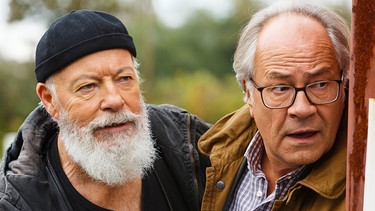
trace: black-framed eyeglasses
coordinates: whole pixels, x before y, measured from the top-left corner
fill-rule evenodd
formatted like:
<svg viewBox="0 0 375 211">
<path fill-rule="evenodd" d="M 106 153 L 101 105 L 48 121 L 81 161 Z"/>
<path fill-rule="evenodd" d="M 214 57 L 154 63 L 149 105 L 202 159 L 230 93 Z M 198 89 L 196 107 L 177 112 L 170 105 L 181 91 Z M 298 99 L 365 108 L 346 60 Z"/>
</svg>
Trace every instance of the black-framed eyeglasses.
<svg viewBox="0 0 375 211">
<path fill-rule="evenodd" d="M 258 87 L 250 77 L 250 81 L 259 92 L 260 92 L 262 101 L 267 108 L 274 109 L 288 108 L 294 103 L 296 96 L 299 91 L 303 91 L 311 104 L 318 105 L 327 104 L 335 102 L 338 98 L 340 91 L 340 85 L 343 80 L 342 76 L 340 80 L 326 80 L 314 82 L 309 84 L 304 87 L 299 87 L 299 88 L 289 85 L 281 85 Z"/>
</svg>

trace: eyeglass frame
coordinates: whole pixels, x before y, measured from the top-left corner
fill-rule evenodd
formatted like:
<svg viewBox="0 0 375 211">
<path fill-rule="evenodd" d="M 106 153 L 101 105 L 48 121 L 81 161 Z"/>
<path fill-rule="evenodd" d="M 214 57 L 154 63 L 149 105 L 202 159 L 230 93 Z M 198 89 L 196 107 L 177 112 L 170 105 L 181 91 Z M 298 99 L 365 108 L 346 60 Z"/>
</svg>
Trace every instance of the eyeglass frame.
<svg viewBox="0 0 375 211">
<path fill-rule="evenodd" d="M 260 86 L 256 85 L 252 78 L 249 78 L 249 80 L 252 84 L 260 93 L 263 105 L 268 108 L 271 109 L 280 109 L 287 108 L 291 107 L 294 103 L 297 95 L 299 91 L 303 91 L 305 95 L 309 102 L 313 105 L 323 105 L 332 103 L 336 101 L 337 101 L 338 98 L 340 94 L 340 86 L 343 81 L 343 74 L 341 74 L 341 79 L 335 80 L 323 80 L 310 83 L 303 87 L 295 87 L 291 85 L 284 85 L 287 86 L 292 87 L 294 90 L 294 94 L 293 99 L 289 105 L 280 107 L 272 107 L 268 105 L 264 102 L 263 95 L 263 90 L 266 88 L 279 86 L 283 86 L 282 85 L 278 85 L 266 86 L 258 87 Z M 306 91 L 306 88 L 311 85 L 320 82 L 337 82 L 338 86 L 338 90 L 335 98 L 331 101 L 323 103 L 315 103 L 311 101 Z"/>
</svg>

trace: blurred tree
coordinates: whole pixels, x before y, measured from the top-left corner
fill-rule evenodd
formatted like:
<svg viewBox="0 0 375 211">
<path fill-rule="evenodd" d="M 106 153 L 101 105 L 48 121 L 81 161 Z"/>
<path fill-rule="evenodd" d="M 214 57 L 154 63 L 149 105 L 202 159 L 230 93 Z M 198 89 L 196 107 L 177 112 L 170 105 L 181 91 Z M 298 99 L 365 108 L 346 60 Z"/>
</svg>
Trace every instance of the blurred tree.
<svg viewBox="0 0 375 211">
<path fill-rule="evenodd" d="M 210 123 L 215 123 L 220 118 L 229 112 L 240 107 L 244 104 L 242 100 L 243 96 L 241 91 L 234 77 L 229 75 L 225 77 L 218 78 L 206 69 L 199 69 L 193 72 L 189 72 L 181 70 L 176 71 L 170 75 L 155 81 L 155 85 L 154 89 L 157 91 L 153 97 L 153 103 L 160 104 L 168 102 L 184 108 L 200 117 Z"/>
<path fill-rule="evenodd" d="M 134 12 L 135 5 L 139 1 L 125 0 L 97 0 L 93 1 L 79 0 L 11 0 L 9 3 L 10 9 L 10 13 L 8 19 L 9 22 L 19 21 L 28 18 L 32 18 L 45 22 L 45 24 L 51 23 L 55 19 L 60 16 L 72 10 L 85 9 L 89 9 L 105 11 L 114 13 L 123 12 L 130 14 Z"/>
<path fill-rule="evenodd" d="M 207 11 L 199 10 L 183 25 L 178 28 L 167 28 L 159 25 L 156 36 L 156 47 L 155 51 L 158 52 L 156 56 L 155 73 L 157 77 L 162 77 L 170 75 L 177 69 L 183 69 L 188 72 L 190 72 L 204 68 L 209 70 L 217 76 L 222 76 L 220 75 L 231 73 L 231 58 L 233 54 L 236 40 L 236 36 L 232 36 L 237 32 L 238 28 L 224 21 L 214 19 Z M 236 28 L 236 30 L 227 29 L 229 28 Z"/>
<path fill-rule="evenodd" d="M 205 68 L 218 77 L 226 77 L 227 74 L 232 74 L 232 57 L 235 49 L 239 31 L 248 19 L 247 8 L 253 8 L 255 12 L 257 7 L 250 1 L 243 1 L 237 1 L 234 11 L 229 17 L 221 18 L 215 18 L 209 11 L 203 10 L 197 10 L 191 16 L 183 25 L 177 28 L 171 28 L 165 27 L 161 22 L 157 27 L 155 37 L 156 57 L 155 72 L 156 76 L 164 76 L 169 75 L 177 69 L 183 69 L 189 72 Z"/>
<path fill-rule="evenodd" d="M 0 65 L 0 119 L 3 121 L 0 121 L 0 134 L 11 131 L 16 131 L 27 115 L 32 109 L 34 109 L 39 101 L 35 93 L 35 80 L 34 75 L 32 70 L 34 65 L 31 63 L 24 64 L 22 65 L 13 61 L 0 61 L 2 65 Z"/>
<path fill-rule="evenodd" d="M 146 89 L 145 95 L 148 102 L 155 103 L 171 103 L 185 108 L 209 122 L 214 123 L 224 115 L 238 108 L 244 104 L 242 100 L 243 96 L 241 90 L 237 84 L 234 73 L 232 70 L 232 57 L 235 49 L 239 31 L 247 22 L 251 14 L 255 12 L 259 7 L 252 1 L 237 0 L 232 12 L 228 17 L 222 18 L 215 18 L 208 11 L 202 10 L 195 11 L 187 21 L 181 26 L 177 28 L 170 28 L 158 22 L 153 38 L 155 43 L 155 68 L 154 72 L 155 78 L 152 89 Z"/>
</svg>

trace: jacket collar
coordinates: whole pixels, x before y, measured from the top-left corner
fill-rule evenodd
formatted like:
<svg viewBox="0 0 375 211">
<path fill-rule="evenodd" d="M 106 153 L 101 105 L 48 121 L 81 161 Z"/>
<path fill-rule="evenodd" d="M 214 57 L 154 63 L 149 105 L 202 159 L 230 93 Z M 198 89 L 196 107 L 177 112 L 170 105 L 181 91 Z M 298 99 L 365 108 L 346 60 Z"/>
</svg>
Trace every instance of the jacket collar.
<svg viewBox="0 0 375 211">
<path fill-rule="evenodd" d="M 212 166 L 223 166 L 243 156 L 246 149 L 253 136 L 254 136 L 257 130 L 254 119 L 250 116 L 250 112 L 247 104 L 237 110 L 225 116 L 221 119 L 210 129 L 200 138 L 198 145 L 199 149 L 204 155 L 209 156 L 212 164 Z"/>
</svg>

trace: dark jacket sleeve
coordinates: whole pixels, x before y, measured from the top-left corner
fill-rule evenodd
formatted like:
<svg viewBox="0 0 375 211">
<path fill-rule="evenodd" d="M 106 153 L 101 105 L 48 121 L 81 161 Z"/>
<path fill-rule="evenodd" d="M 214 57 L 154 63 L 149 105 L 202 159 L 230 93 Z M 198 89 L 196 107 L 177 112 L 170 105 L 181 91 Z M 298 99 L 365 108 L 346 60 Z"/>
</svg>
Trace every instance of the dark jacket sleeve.
<svg viewBox="0 0 375 211">
<path fill-rule="evenodd" d="M 38 106 L 26 119 L 18 131 L 13 142 L 4 155 L 1 163 L 0 186 L 0 210 L 35 210 L 30 207 L 38 207 L 38 210 L 50 210 L 51 204 L 49 199 L 49 195 L 46 171 L 44 167 L 44 160 L 46 152 L 46 147 L 48 143 L 48 137 L 57 132 L 57 125 L 49 115 L 43 106 Z"/>
<path fill-rule="evenodd" d="M 163 160 L 168 168 L 179 189 L 184 201 L 183 203 L 190 209 L 187 210 L 199 210 L 205 186 L 205 168 L 209 163 L 208 159 L 199 153 L 197 146 L 197 143 L 200 137 L 210 126 L 196 116 L 183 109 L 170 105 L 148 105 L 149 118 L 150 118 L 152 134 L 159 152 L 160 156 Z M 164 184 L 168 186 L 170 184 Z"/>
</svg>

